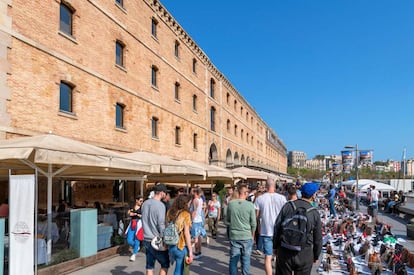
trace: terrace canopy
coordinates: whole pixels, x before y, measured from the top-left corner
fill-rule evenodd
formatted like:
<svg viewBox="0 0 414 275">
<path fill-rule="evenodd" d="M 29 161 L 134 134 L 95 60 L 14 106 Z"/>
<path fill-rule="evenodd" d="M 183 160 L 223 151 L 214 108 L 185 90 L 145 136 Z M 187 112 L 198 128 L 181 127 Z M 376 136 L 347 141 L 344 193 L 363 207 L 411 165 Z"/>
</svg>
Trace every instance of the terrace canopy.
<svg viewBox="0 0 414 275">
<path fill-rule="evenodd" d="M 26 169 L 34 169 L 45 176 L 48 181 L 47 203 L 48 225 L 47 247 L 48 261 L 50 260 L 52 247 L 51 237 L 52 219 L 52 181 L 53 177 L 81 177 L 88 178 L 135 179 L 140 178 L 145 174 L 150 173 L 154 171 L 154 167 L 150 164 L 129 158 L 118 153 L 71 139 L 52 134 L 9 139 L 0 141 L 0 166 L 1 170 Z"/>
</svg>

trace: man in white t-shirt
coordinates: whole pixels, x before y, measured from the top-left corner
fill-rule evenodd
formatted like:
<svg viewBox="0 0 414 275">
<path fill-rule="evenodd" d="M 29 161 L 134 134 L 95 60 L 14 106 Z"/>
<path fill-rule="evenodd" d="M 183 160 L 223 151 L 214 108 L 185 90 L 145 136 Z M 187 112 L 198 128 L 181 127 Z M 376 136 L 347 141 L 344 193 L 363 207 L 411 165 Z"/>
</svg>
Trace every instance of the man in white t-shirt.
<svg viewBox="0 0 414 275">
<path fill-rule="evenodd" d="M 263 248 L 265 256 L 265 267 L 266 275 L 271 275 L 272 273 L 273 242 L 274 227 L 277 217 L 283 206 L 287 201 L 284 195 L 276 193 L 276 184 L 274 179 L 268 178 L 266 186 L 267 192 L 257 198 L 255 202 L 256 213 L 259 221 L 260 219 L 260 235 L 263 240 Z"/>
<path fill-rule="evenodd" d="M 378 211 L 378 205 L 379 195 L 379 191 L 375 189 L 375 185 L 372 185 L 371 187 L 370 206 L 372 209 L 372 217 L 375 219 L 377 215 Z"/>
</svg>

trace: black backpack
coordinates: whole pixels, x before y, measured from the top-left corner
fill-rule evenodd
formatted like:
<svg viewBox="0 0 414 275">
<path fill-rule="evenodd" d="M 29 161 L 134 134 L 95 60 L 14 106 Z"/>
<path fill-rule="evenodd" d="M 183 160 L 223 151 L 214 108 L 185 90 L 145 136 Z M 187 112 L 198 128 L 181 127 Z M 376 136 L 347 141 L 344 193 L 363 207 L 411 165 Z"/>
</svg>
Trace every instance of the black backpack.
<svg viewBox="0 0 414 275">
<path fill-rule="evenodd" d="M 290 250 L 297 251 L 301 251 L 307 243 L 308 237 L 308 233 L 307 228 L 308 218 L 307 214 L 311 211 L 316 210 L 316 208 L 312 207 L 307 208 L 303 207 L 297 207 L 293 201 L 289 201 L 289 203 L 293 209 L 293 213 L 290 217 L 286 217 L 281 226 L 282 230 L 281 237 L 281 246 Z"/>
</svg>

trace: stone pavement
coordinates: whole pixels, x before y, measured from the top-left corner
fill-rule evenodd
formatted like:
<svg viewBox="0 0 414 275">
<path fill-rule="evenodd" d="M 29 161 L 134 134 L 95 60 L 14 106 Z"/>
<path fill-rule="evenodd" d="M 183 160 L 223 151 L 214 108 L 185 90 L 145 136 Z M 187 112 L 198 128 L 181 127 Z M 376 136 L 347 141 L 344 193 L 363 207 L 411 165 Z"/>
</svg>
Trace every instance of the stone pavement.
<svg viewBox="0 0 414 275">
<path fill-rule="evenodd" d="M 210 244 L 204 243 L 202 251 L 204 256 L 192 263 L 190 269 L 192 274 L 228 274 L 229 252 L 229 244 L 225 236 L 225 226 L 221 223 L 219 227 L 219 234 L 216 240 L 210 238 Z M 137 256 L 135 262 L 129 262 L 129 255 L 121 255 L 72 273 L 70 274 L 77 275 L 102 274 L 123 275 L 141 275 L 145 274 L 145 254 L 141 252 Z M 385 214 L 380 212 L 379 217 L 380 220 L 392 226 L 391 230 L 394 235 L 402 240 L 401 244 L 414 253 L 414 241 L 406 239 L 406 221 L 400 217 L 389 214 Z M 252 255 L 251 264 L 251 274 L 265 274 L 264 269 L 264 260 L 263 256 L 258 256 Z M 359 211 L 366 213 L 366 208 L 362 205 Z M 156 264 L 155 274 L 158 274 L 160 266 Z M 168 274 L 173 274 L 174 267 L 170 267 Z M 315 264 L 313 274 L 318 274 L 316 272 L 318 265 Z"/>
<path fill-rule="evenodd" d="M 190 274 L 228 274 L 229 258 L 229 243 L 225 235 L 226 230 L 222 222 L 219 223 L 219 233 L 217 239 L 209 238 L 209 244 L 203 243 L 202 252 L 204 256 L 197 260 L 194 260 L 190 267 Z M 139 251 L 135 262 L 130 262 L 129 259 L 130 254 L 117 256 L 108 260 L 69 274 L 78 275 L 101 274 L 124 275 L 141 275 L 145 274 L 145 253 Z M 252 255 L 251 262 L 251 274 L 264 274 L 264 257 Z M 154 275 L 159 273 L 160 266 L 157 262 Z M 168 274 L 173 274 L 174 266 L 169 269 Z"/>
</svg>

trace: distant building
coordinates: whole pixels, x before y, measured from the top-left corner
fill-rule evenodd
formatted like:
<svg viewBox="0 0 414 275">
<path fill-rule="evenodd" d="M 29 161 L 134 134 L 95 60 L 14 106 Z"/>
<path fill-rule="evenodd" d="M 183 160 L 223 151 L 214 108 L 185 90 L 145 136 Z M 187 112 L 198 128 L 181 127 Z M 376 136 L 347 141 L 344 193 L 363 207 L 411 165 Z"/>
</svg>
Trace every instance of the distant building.
<svg viewBox="0 0 414 275">
<path fill-rule="evenodd" d="M 306 168 L 313 170 L 326 171 L 327 165 L 327 160 L 326 158 L 322 159 L 318 159 L 316 158 L 314 159 L 306 160 L 305 164 Z"/>
<path fill-rule="evenodd" d="M 306 153 L 302 151 L 289 151 L 288 156 L 288 165 L 289 167 L 300 168 L 305 168 L 306 160 Z"/>
</svg>

